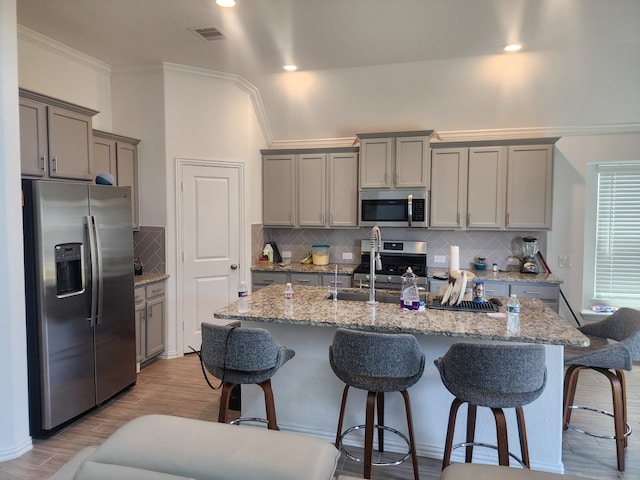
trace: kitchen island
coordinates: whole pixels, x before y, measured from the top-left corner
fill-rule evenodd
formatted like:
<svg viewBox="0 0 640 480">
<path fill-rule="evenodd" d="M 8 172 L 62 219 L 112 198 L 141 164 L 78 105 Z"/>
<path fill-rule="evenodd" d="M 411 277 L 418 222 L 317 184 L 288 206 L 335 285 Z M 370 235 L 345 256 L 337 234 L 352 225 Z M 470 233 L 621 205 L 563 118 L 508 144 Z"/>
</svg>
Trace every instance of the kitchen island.
<svg viewBox="0 0 640 480">
<path fill-rule="evenodd" d="M 452 344 L 460 340 L 521 342 L 546 344 L 547 385 L 542 395 L 533 403 L 525 407 L 531 464 L 534 469 L 562 472 L 562 420 L 563 345 L 586 346 L 589 340 L 537 299 L 521 299 L 520 332 L 511 333 L 507 331 L 503 306 L 497 314 L 435 310 L 409 312 L 400 310 L 399 305 L 382 303 L 372 306 L 364 302 L 327 300 L 327 287 L 296 287 L 292 316 L 284 314 L 283 285 L 271 285 L 249 296 L 249 313 L 239 314 L 235 302 L 214 314 L 217 319 L 241 320 L 244 327 L 266 327 L 280 343 L 294 349 L 297 355 L 272 378 L 280 429 L 306 433 L 334 441 L 343 383 L 332 372 L 328 359 L 328 350 L 336 328 L 352 328 L 383 332 L 412 333 L 417 337 L 426 358 L 424 376 L 410 390 L 418 455 L 442 459 L 450 404 L 453 397 L 443 386 L 433 361 L 445 353 Z M 251 385 L 242 387 L 242 416 L 264 417 L 264 401 L 259 387 Z M 406 433 L 406 426 L 401 395 L 389 394 L 386 399 L 385 423 Z M 363 424 L 366 392 L 352 390 L 345 417 L 345 426 Z M 495 426 L 489 409 L 479 409 L 476 440 L 495 445 Z M 513 411 L 506 411 L 510 435 L 510 450 L 518 455 L 517 428 Z M 479 462 L 496 463 L 497 457 L 493 450 L 478 448 L 473 457 Z M 456 430 L 456 443 L 461 441 L 465 430 L 461 423 Z M 463 449 L 454 451 L 453 461 L 463 461 Z M 403 446 L 389 441 L 389 450 L 401 450 Z M 458 416 L 460 423 L 467 417 L 462 411 Z"/>
</svg>

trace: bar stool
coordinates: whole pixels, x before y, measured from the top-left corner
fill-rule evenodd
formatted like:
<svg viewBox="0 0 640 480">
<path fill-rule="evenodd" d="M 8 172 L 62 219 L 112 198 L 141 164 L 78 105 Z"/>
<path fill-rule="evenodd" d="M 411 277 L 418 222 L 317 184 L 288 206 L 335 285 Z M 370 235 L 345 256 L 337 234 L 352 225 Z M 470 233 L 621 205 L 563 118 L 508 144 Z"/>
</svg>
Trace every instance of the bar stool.
<svg viewBox="0 0 640 480">
<path fill-rule="evenodd" d="M 335 334 L 329 350 L 330 365 L 338 378 L 345 382 L 337 429 L 335 446 L 352 459 L 364 464 L 364 478 L 370 479 L 372 466 L 398 465 L 411 455 L 415 480 L 419 480 L 419 475 L 413 430 L 409 396 L 407 389 L 420 379 L 424 370 L 425 358 L 415 337 L 408 334 L 390 334 L 338 329 Z M 384 396 L 385 392 L 400 392 L 404 400 L 409 438 L 397 430 L 384 425 Z M 350 387 L 368 391 L 366 407 L 365 424 L 352 427 L 342 432 L 344 416 L 348 393 Z M 384 432 L 388 431 L 399 436 L 408 444 L 409 450 L 401 459 L 393 462 L 373 462 L 373 451 L 374 429 L 378 435 L 378 452 L 384 452 Z M 343 445 L 343 438 L 353 431 L 365 428 L 364 459 L 360 459 L 351 454 Z M 377 424 L 374 424 L 374 413 L 376 409 L 377 402 Z"/>
<path fill-rule="evenodd" d="M 201 325 L 202 333 L 201 360 L 202 364 L 210 374 L 221 380 L 222 393 L 218 421 L 222 423 L 228 423 L 229 400 L 231 392 L 236 385 L 256 384 L 263 388 L 267 419 L 253 418 L 240 418 L 229 423 L 237 424 L 246 421 L 260 421 L 268 424 L 268 428 L 272 430 L 278 430 L 274 399 L 271 384 L 271 378 L 281 366 L 296 354 L 293 350 L 279 345 L 266 329 L 256 328 L 239 328 L 232 326 L 221 326 L 203 322 Z"/>
<path fill-rule="evenodd" d="M 452 449 L 466 446 L 465 463 L 471 463 L 474 445 L 498 449 L 499 464 L 508 466 L 510 456 L 526 467 L 530 468 L 523 406 L 532 402 L 540 396 L 546 385 L 545 351 L 543 345 L 501 344 L 488 344 L 460 342 L 452 345 L 446 354 L 435 361 L 444 385 L 455 397 L 451 406 L 442 469 L 450 464 Z M 474 442 L 477 406 L 490 407 L 496 422 L 497 438 L 497 446 Z M 518 425 L 521 453 L 521 459 L 509 452 L 506 421 L 503 408 L 515 408 Z M 459 407 L 464 403 L 468 403 L 466 442 L 453 446 L 453 441 L 456 418 Z"/>
<path fill-rule="evenodd" d="M 590 346 L 585 348 L 573 347 L 565 347 L 565 364 L 570 366 L 566 370 L 564 382 L 564 406 L 563 425 L 564 431 L 568 428 L 599 438 L 616 440 L 617 466 L 619 471 L 625 471 L 625 449 L 627 445 L 627 438 L 632 432 L 627 420 L 626 389 L 624 370 L 632 371 L 633 361 L 640 361 L 640 311 L 629 308 L 621 308 L 614 313 L 601 321 L 585 325 L 578 329 L 590 339 Z M 610 382 L 613 400 L 613 413 L 582 405 L 573 405 L 579 372 L 584 369 L 590 369 L 604 375 Z M 610 436 L 584 431 L 570 424 L 570 420 L 572 409 L 588 410 L 607 415 L 613 418 L 615 435 Z M 616 341 L 610 343 L 608 339 Z"/>
</svg>

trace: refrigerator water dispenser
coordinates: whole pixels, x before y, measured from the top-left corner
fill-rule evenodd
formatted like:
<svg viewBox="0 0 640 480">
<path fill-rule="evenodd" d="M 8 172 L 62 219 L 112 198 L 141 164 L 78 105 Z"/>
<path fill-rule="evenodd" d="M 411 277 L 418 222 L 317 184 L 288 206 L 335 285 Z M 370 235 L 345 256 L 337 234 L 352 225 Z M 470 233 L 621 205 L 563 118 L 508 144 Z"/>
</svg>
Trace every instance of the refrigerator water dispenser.
<svg viewBox="0 0 640 480">
<path fill-rule="evenodd" d="M 80 294 L 84 292 L 83 271 L 82 265 L 83 247 L 82 243 L 68 243 L 56 245 L 55 249 L 56 281 L 56 295 L 59 297 L 65 297 Z"/>
</svg>

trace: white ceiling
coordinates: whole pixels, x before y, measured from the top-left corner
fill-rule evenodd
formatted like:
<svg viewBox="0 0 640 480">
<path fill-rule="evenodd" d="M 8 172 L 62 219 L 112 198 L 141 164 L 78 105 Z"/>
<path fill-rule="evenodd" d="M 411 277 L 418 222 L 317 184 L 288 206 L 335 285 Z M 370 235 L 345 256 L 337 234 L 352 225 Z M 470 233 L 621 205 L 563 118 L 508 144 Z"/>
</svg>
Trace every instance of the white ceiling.
<svg viewBox="0 0 640 480">
<path fill-rule="evenodd" d="M 163 61 L 241 75 L 250 81 L 256 75 L 280 72 L 284 63 L 297 63 L 302 70 L 317 70 L 497 54 L 506 43 L 521 40 L 526 51 L 579 48 L 640 43 L 640 0 L 257 0 L 239 0 L 236 9 L 224 9 L 217 6 L 214 0 L 16 0 L 19 24 L 60 42 L 115 67 L 154 63 Z M 208 42 L 196 36 L 191 29 L 217 26 L 226 38 Z"/>
</svg>

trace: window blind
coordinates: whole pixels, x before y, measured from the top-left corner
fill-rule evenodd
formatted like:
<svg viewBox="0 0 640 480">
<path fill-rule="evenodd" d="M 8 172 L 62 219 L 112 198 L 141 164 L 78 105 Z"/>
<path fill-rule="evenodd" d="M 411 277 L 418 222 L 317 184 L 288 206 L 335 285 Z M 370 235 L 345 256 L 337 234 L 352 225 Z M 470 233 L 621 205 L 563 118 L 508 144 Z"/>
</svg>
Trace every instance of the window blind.
<svg viewBox="0 0 640 480">
<path fill-rule="evenodd" d="M 598 300 L 609 301 L 640 300 L 640 164 L 609 165 L 598 166 L 598 183 L 594 296 Z"/>
</svg>

